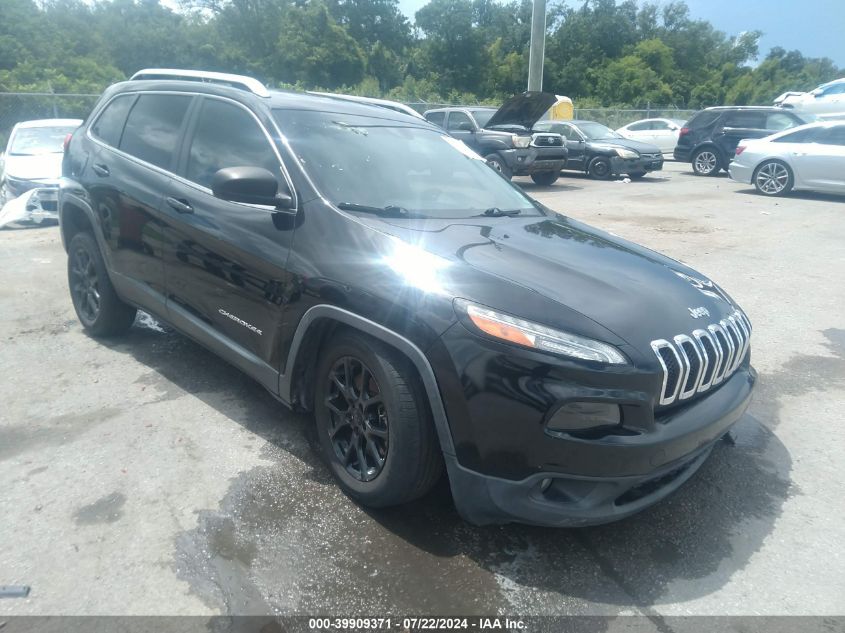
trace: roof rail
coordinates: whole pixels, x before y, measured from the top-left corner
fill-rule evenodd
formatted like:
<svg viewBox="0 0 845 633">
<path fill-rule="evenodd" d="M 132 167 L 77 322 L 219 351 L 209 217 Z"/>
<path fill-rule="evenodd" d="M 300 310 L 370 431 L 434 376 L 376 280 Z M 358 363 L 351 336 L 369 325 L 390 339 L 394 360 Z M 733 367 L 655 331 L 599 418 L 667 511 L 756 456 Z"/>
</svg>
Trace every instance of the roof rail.
<svg viewBox="0 0 845 633">
<path fill-rule="evenodd" d="M 307 94 L 366 104 L 378 106 L 425 120 L 421 114 L 409 106 L 400 102 L 384 99 L 343 94 L 312 91 L 306 91 Z"/>
<path fill-rule="evenodd" d="M 270 93 L 264 84 L 253 78 L 245 76 L 233 74 L 203 71 L 175 69 L 151 68 L 141 70 L 132 75 L 131 80 L 148 80 L 161 79 L 184 80 L 224 84 L 250 92 L 261 97 L 269 97 Z"/>
</svg>

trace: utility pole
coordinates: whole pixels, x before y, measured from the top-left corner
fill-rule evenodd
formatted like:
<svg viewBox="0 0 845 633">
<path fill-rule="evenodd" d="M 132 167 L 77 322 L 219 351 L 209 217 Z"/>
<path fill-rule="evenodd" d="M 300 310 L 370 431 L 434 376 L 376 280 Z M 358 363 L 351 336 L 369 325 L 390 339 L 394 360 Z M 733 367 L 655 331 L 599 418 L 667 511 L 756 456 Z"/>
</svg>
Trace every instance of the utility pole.
<svg viewBox="0 0 845 633">
<path fill-rule="evenodd" d="M 528 84 L 528 91 L 541 91 L 543 83 L 543 73 L 545 38 L 546 16 L 546 0 L 533 0 L 531 32 L 529 59 Z"/>
</svg>

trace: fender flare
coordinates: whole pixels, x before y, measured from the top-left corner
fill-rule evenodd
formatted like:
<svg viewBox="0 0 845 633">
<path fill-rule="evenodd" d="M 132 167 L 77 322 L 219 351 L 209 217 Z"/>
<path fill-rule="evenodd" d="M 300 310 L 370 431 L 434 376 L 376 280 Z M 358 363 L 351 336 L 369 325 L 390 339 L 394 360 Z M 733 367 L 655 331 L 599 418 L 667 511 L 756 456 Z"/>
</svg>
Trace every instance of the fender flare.
<svg viewBox="0 0 845 633">
<path fill-rule="evenodd" d="M 328 319 L 349 326 L 386 343 L 407 357 L 414 365 L 421 379 L 428 398 L 442 452 L 447 455 L 456 455 L 451 432 L 443 403 L 432 367 L 422 350 L 405 337 L 371 320 L 339 307 L 326 304 L 320 304 L 309 308 L 301 318 L 293 337 L 285 366 L 286 371 L 279 378 L 279 397 L 285 402 L 292 402 L 292 374 L 303 341 L 310 327 L 319 319 Z"/>
</svg>

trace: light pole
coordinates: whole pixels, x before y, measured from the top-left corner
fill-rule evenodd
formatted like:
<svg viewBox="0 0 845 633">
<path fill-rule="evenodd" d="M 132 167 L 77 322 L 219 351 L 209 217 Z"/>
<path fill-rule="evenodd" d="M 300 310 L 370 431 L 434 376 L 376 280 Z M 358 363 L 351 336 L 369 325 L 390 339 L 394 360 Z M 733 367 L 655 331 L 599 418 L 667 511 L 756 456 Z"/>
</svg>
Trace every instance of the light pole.
<svg viewBox="0 0 845 633">
<path fill-rule="evenodd" d="M 544 47 L 545 43 L 546 9 L 546 0 L 533 0 L 530 47 L 529 56 L 528 83 L 528 91 L 541 91 L 543 82 Z"/>
</svg>

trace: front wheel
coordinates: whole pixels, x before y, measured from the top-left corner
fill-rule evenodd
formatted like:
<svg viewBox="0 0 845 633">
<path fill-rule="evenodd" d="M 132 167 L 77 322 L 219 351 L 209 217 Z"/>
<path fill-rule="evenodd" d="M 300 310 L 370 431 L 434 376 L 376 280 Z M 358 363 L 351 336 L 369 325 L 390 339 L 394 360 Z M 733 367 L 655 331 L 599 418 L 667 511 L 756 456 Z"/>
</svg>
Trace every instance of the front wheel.
<svg viewBox="0 0 845 633">
<path fill-rule="evenodd" d="M 719 158 L 715 150 L 709 147 L 705 147 L 697 151 L 692 158 L 692 164 L 693 172 L 698 176 L 716 176 L 720 170 L 720 163 Z"/>
<path fill-rule="evenodd" d="M 599 180 L 606 180 L 611 177 L 612 173 L 610 162 L 608 158 L 603 156 L 597 156 L 590 161 L 588 168 L 588 173 L 591 178 Z"/>
<path fill-rule="evenodd" d="M 136 315 L 136 309 L 123 302 L 117 295 L 108 276 L 105 264 L 93 235 L 86 232 L 76 233 L 70 242 L 68 250 L 68 280 L 73 306 L 82 325 L 95 336 L 112 336 L 124 333 L 131 327 Z"/>
<path fill-rule="evenodd" d="M 491 154 L 485 157 L 487 164 L 507 180 L 511 180 L 513 175 L 511 170 L 503 160 L 501 157 L 496 154 Z"/>
<path fill-rule="evenodd" d="M 531 178 L 535 184 L 543 186 L 549 186 L 555 183 L 559 177 L 559 171 L 545 171 L 531 174 Z"/>
<path fill-rule="evenodd" d="M 777 160 L 769 160 L 762 163 L 755 172 L 753 180 L 756 190 L 761 194 L 768 196 L 779 196 L 787 194 L 793 187 L 794 181 L 792 172 L 786 164 Z"/>
<path fill-rule="evenodd" d="M 384 507 L 408 502 L 425 494 L 441 476 L 443 464 L 436 435 L 422 385 L 409 362 L 402 356 L 379 341 L 362 334 L 343 332 L 330 341 L 318 364 L 315 393 L 315 417 L 322 451 L 335 478 L 346 493 L 367 506 Z"/>
</svg>

